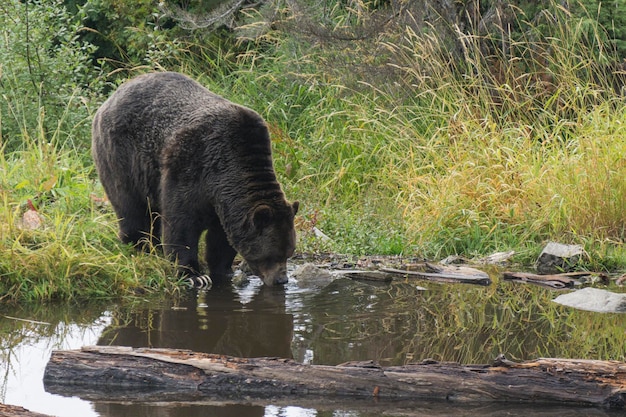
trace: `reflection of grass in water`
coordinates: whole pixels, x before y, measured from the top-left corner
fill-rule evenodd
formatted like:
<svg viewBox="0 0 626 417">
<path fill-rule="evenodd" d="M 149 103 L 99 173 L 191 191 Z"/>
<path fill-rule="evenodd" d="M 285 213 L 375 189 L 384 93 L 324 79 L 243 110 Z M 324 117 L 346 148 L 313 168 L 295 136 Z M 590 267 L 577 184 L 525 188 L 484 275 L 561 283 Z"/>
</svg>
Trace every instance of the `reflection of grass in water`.
<svg viewBox="0 0 626 417">
<path fill-rule="evenodd" d="M 515 359 L 525 359 L 535 357 L 547 341 L 542 335 L 548 336 L 559 330 L 558 326 L 550 326 L 549 316 L 543 313 L 554 308 L 550 304 L 550 294 L 543 289 L 503 284 L 483 290 L 454 286 L 450 289 L 445 288 L 430 297 L 428 304 L 432 309 L 431 314 L 438 324 L 422 337 L 430 341 L 430 345 L 422 346 L 424 350 L 432 352 L 431 357 L 442 360 L 452 360 L 464 363 L 477 362 L 488 362 L 500 353 L 504 353 Z"/>
<path fill-rule="evenodd" d="M 443 360 L 452 360 L 464 363 L 489 362 L 499 353 L 503 353 L 512 359 L 521 360 L 543 357 L 595 358 L 600 359 L 622 359 L 625 345 L 622 337 L 614 337 L 616 316 L 582 312 L 565 308 L 552 302 L 557 293 L 546 289 L 509 283 L 501 283 L 486 291 L 471 289 L 467 291 L 442 291 L 432 297 L 433 315 L 440 323 L 440 328 L 426 334 L 423 338 L 432 340 L 430 346 L 421 346 L 423 350 L 432 352 L 432 357 Z M 589 337 L 590 333 L 597 335 L 599 344 Z"/>
<path fill-rule="evenodd" d="M 418 293 L 413 286 L 418 282 L 395 283 L 386 291 L 361 285 L 359 290 L 351 287 L 356 284 L 347 284 L 341 296 L 345 298 L 341 303 L 324 303 L 321 308 L 311 307 L 314 320 L 325 328 L 310 344 L 315 352 L 315 363 L 338 363 L 349 360 L 377 359 L 384 364 L 400 364 L 428 359 L 466 363 L 490 363 L 500 352 L 514 360 L 528 360 L 540 357 L 552 357 L 624 360 L 626 349 L 623 326 L 625 315 L 590 313 L 566 308 L 551 301 L 559 292 L 533 286 L 497 281 L 488 288 L 463 285 L 443 285 L 419 282 L 430 289 Z M 375 294 L 377 302 L 371 303 Z"/>
<path fill-rule="evenodd" d="M 50 348 L 64 348 L 63 343 L 71 332 L 76 337 L 76 329 L 80 330 L 79 339 L 93 327 L 94 322 L 100 317 L 105 309 L 103 305 L 84 303 L 80 305 L 26 305 L 10 307 L 4 306 L 0 309 L 0 403 L 4 401 L 9 376 L 14 371 L 16 352 L 20 346 L 30 346 L 45 342 Z M 22 319 L 28 316 L 28 320 Z"/>
</svg>

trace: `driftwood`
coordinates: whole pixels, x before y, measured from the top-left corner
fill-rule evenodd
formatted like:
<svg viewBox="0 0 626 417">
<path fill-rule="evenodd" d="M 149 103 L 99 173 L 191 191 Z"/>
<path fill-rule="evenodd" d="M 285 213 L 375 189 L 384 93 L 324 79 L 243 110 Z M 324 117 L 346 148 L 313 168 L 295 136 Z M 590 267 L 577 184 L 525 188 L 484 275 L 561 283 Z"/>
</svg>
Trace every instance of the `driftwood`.
<svg viewBox="0 0 626 417">
<path fill-rule="evenodd" d="M 487 286 L 491 284 L 491 280 L 488 274 L 477 269 L 464 266 L 444 265 L 438 265 L 427 262 L 421 265 L 424 270 L 416 270 L 416 268 L 399 269 L 383 267 L 380 271 L 391 274 L 401 275 L 406 277 L 411 276 L 436 282 L 451 283 L 467 283 Z"/>
<path fill-rule="evenodd" d="M 49 417 L 49 416 L 42 414 L 30 411 L 22 407 L 10 405 L 0 404 L 0 417 Z"/>
<path fill-rule="evenodd" d="M 229 398 L 245 396 L 249 398 L 367 398 L 380 400 L 409 401 L 440 400 L 461 404 L 472 403 L 551 404 L 603 407 L 623 410 L 626 405 L 626 363 L 615 361 L 559 359 L 541 359 L 519 363 L 511 362 L 500 356 L 492 365 L 464 365 L 431 361 L 403 366 L 381 367 L 371 362 L 355 362 L 336 366 L 306 365 L 288 359 L 270 358 L 241 358 L 199 353 L 186 350 L 95 346 L 76 350 L 54 351 L 45 370 L 44 383 L 49 392 L 65 395 L 78 395 L 89 392 L 92 400 L 151 400 L 200 399 L 218 396 Z"/>
<path fill-rule="evenodd" d="M 380 282 L 389 282 L 393 280 L 393 274 L 391 274 L 381 270 L 354 270 L 338 270 L 335 272 L 339 275 L 355 280 L 367 281 Z"/>
<path fill-rule="evenodd" d="M 519 272 L 504 272 L 502 277 L 506 280 L 509 280 L 517 282 L 530 283 L 557 289 L 568 288 L 573 288 L 574 286 L 582 284 L 581 278 L 589 277 L 594 275 L 598 275 L 591 272 L 586 272 L 575 272 L 556 274 L 540 275 L 531 273 Z M 599 275 L 602 280 L 607 278 L 605 276 Z"/>
</svg>

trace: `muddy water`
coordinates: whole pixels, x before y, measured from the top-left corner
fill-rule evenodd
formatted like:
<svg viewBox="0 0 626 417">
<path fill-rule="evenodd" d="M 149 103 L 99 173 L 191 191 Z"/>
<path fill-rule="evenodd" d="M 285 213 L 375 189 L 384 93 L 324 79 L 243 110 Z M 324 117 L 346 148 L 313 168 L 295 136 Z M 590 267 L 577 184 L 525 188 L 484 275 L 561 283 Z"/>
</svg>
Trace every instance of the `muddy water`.
<svg viewBox="0 0 626 417">
<path fill-rule="evenodd" d="M 551 408 L 534 409 L 487 406 L 478 408 L 456 407 L 450 404 L 413 404 L 336 401 L 264 401 L 248 399 L 211 399 L 201 402 L 158 402 L 130 403 L 114 399 L 104 402 L 92 402 L 87 399 L 54 395 L 45 391 L 42 381 L 43 371 L 52 349 L 70 349 L 92 344 L 181 348 L 246 357 L 265 356 L 287 357 L 306 363 L 333 365 L 352 360 L 375 360 L 384 365 L 397 365 L 429 358 L 466 363 L 490 363 L 498 353 L 505 353 L 509 359 L 520 360 L 549 356 L 623 359 L 626 345 L 624 333 L 626 315 L 602 315 L 571 310 L 550 302 L 558 293 L 551 290 L 499 281 L 497 273 L 490 288 L 458 284 L 440 284 L 411 281 L 380 284 L 340 279 L 329 284 L 303 285 L 291 282 L 284 288 L 265 288 L 257 280 L 244 287 L 215 288 L 207 292 L 191 292 L 176 300 L 148 300 L 131 304 L 27 307 L 0 310 L 0 401 L 43 413 L 64 417 L 181 416 L 339 416 L 364 417 L 382 415 L 514 415 L 518 414 L 565 415 L 606 415 L 606 411 Z"/>
</svg>

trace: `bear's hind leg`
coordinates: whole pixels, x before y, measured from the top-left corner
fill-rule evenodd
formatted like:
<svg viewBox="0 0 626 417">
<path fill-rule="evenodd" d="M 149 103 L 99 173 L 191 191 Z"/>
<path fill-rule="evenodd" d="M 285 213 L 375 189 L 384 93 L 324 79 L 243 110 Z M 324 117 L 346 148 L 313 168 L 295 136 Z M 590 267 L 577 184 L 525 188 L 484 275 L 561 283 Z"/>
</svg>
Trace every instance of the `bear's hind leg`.
<svg viewBox="0 0 626 417">
<path fill-rule="evenodd" d="M 209 274 L 212 280 L 217 283 L 227 281 L 231 279 L 233 274 L 232 268 L 232 264 L 237 252 L 229 243 L 225 232 L 216 214 L 210 220 L 206 236 L 206 260 L 209 270 Z"/>
<path fill-rule="evenodd" d="M 189 221 L 190 216 L 181 215 L 175 218 L 166 218 L 163 222 L 163 243 L 165 254 L 172 260 L 177 262 L 179 276 L 196 276 L 200 275 L 200 266 L 198 260 L 198 242 L 200 237 L 201 227 L 197 224 Z"/>
</svg>

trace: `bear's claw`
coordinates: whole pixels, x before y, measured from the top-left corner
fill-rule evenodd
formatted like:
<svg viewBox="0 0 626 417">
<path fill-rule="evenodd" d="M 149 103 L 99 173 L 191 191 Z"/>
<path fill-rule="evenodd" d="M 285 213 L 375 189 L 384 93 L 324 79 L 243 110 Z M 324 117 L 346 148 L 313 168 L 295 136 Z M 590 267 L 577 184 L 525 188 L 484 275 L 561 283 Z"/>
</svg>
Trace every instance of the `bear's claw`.
<svg viewBox="0 0 626 417">
<path fill-rule="evenodd" d="M 189 286 L 193 288 L 204 289 L 208 289 L 212 286 L 212 282 L 211 278 L 207 275 L 202 275 L 198 276 L 186 277 L 185 281 Z"/>
</svg>

